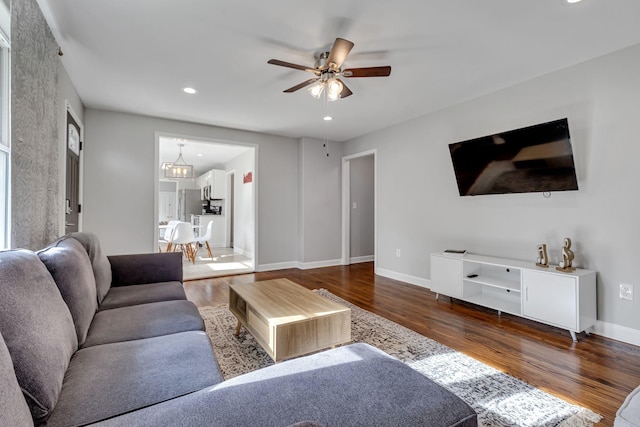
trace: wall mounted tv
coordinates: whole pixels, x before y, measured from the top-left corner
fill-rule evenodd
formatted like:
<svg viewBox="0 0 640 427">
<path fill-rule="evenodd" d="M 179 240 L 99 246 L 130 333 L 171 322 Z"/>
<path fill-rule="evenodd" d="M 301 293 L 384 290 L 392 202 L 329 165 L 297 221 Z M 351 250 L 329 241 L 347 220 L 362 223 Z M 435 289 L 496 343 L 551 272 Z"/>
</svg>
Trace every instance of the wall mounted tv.
<svg viewBox="0 0 640 427">
<path fill-rule="evenodd" d="M 578 190 L 578 186 L 567 118 L 492 135 L 449 144 L 450 151 L 460 196 L 474 195 Z"/>
</svg>

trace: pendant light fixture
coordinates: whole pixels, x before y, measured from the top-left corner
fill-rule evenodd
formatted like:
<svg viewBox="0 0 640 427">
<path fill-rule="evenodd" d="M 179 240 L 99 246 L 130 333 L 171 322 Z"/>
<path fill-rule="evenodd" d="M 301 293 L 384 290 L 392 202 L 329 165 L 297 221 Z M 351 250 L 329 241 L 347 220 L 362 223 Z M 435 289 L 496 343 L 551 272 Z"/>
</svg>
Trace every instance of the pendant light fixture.
<svg viewBox="0 0 640 427">
<path fill-rule="evenodd" d="M 182 156 L 182 148 L 185 144 L 178 144 L 179 148 L 179 155 L 175 162 L 165 162 L 162 164 L 162 168 L 164 171 L 164 177 L 170 179 L 194 179 L 194 174 L 193 165 L 190 165 L 185 162 Z"/>
</svg>

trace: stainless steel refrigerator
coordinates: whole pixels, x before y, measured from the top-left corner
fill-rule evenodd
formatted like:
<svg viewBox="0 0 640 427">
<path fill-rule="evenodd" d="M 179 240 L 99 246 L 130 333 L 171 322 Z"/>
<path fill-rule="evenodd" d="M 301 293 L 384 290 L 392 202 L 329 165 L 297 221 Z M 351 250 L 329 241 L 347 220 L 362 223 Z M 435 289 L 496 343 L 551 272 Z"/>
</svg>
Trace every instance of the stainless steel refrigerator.
<svg viewBox="0 0 640 427">
<path fill-rule="evenodd" d="M 191 222 L 191 215 L 198 215 L 202 214 L 202 203 L 200 198 L 201 194 L 200 190 L 194 189 L 184 189 L 178 191 L 178 217 L 180 221 L 187 222 Z"/>
</svg>

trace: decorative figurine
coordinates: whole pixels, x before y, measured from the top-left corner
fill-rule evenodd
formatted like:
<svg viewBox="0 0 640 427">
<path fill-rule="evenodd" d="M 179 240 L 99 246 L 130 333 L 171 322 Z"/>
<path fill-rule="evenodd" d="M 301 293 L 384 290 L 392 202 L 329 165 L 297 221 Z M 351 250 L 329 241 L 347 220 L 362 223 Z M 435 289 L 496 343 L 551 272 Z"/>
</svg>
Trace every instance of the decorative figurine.
<svg viewBox="0 0 640 427">
<path fill-rule="evenodd" d="M 563 260 L 560 262 L 558 267 L 556 267 L 556 270 L 564 272 L 571 272 L 576 270 L 576 268 L 572 266 L 572 262 L 574 258 L 574 254 L 571 248 L 571 242 L 570 238 L 564 238 L 564 245 L 562 249 L 562 256 Z"/>
<path fill-rule="evenodd" d="M 548 260 L 547 248 L 546 244 L 541 244 L 537 246 L 538 252 L 538 257 L 536 261 L 536 266 L 546 268 L 548 268 L 549 258 Z"/>
</svg>

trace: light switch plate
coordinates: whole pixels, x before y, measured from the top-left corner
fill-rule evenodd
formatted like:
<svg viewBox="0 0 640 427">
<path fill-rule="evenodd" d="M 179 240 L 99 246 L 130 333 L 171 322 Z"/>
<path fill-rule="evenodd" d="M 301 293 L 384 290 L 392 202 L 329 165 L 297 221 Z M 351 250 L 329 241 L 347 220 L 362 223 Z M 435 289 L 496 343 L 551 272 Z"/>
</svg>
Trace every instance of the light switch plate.
<svg viewBox="0 0 640 427">
<path fill-rule="evenodd" d="M 621 299 L 629 300 L 633 300 L 633 285 L 629 284 L 625 284 L 621 283 L 620 286 L 620 293 L 619 295 Z"/>
</svg>

